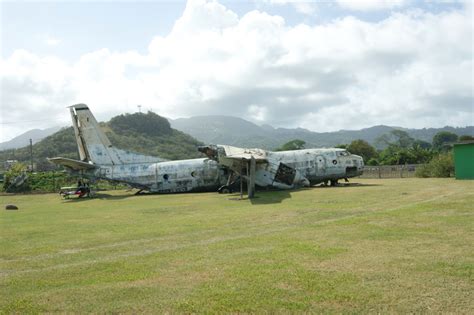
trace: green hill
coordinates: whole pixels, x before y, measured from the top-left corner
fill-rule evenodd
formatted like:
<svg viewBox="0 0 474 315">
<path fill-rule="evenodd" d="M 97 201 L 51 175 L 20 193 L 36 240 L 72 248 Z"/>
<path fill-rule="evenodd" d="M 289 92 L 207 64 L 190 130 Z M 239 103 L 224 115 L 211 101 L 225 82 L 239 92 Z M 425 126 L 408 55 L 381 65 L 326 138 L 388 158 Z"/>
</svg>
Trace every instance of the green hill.
<svg viewBox="0 0 474 315">
<path fill-rule="evenodd" d="M 144 113 L 127 114 L 114 117 L 107 123 L 101 123 L 101 126 L 113 145 L 119 148 L 149 155 L 157 156 L 171 160 L 196 158 L 203 156 L 197 150 L 197 146 L 203 144 L 190 136 L 180 131 L 171 128 L 168 120 L 152 112 Z M 54 157 L 59 156 L 78 159 L 77 145 L 75 140 L 73 127 L 60 129 L 61 130 L 33 145 L 33 151 L 34 161 L 39 169 L 46 169 L 54 167 L 45 159 L 48 157 Z M 28 146 L 23 148 L 0 151 L 0 161 L 12 160 L 16 160 L 29 163 L 30 159 L 30 150 Z"/>
</svg>

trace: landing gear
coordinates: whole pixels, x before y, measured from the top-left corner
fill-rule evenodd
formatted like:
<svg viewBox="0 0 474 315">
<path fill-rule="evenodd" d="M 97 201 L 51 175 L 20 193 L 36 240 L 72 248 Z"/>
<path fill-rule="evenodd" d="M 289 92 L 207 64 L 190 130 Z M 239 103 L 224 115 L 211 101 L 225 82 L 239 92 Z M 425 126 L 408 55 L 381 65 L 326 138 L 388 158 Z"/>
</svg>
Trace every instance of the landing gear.
<svg viewBox="0 0 474 315">
<path fill-rule="evenodd" d="M 234 192 L 233 191 L 231 187 L 227 185 L 225 185 L 221 186 L 218 190 L 218 193 L 222 194 L 226 194 Z"/>
<path fill-rule="evenodd" d="M 324 180 L 322 184 L 322 186 L 326 186 L 325 187 L 329 186 L 333 187 L 338 186 L 339 182 L 338 184 L 338 179 L 332 179 L 328 180 Z M 346 178 L 345 180 L 347 180 Z"/>
<path fill-rule="evenodd" d="M 234 176 L 234 172 L 232 171 L 230 171 L 228 179 L 226 184 L 218 188 L 218 193 L 222 194 L 226 194 L 233 193 L 235 189 L 235 185 L 238 179 L 240 182 L 240 176 Z"/>
</svg>

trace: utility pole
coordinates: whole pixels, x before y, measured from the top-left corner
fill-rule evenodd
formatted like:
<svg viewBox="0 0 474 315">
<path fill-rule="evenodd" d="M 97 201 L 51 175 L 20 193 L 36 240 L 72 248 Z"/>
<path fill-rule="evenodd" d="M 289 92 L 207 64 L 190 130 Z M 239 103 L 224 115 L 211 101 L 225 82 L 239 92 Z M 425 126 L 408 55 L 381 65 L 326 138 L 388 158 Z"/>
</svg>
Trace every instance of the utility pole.
<svg viewBox="0 0 474 315">
<path fill-rule="evenodd" d="M 141 109 L 142 105 L 137 105 L 138 109 L 139 109 L 139 113 L 141 113 Z"/>
<path fill-rule="evenodd" d="M 240 198 L 242 201 L 243 197 L 243 178 L 244 162 L 246 160 L 242 158 L 241 161 L 240 183 Z"/>
<path fill-rule="evenodd" d="M 30 171 L 33 172 L 33 151 L 32 140 L 31 138 L 29 139 L 30 145 Z"/>
<path fill-rule="evenodd" d="M 255 197 L 255 185 L 256 161 L 254 157 L 252 155 L 251 158 L 248 164 L 249 164 L 248 171 L 247 169 L 248 175 L 248 179 L 247 183 L 248 187 L 248 199 L 251 199 Z"/>
</svg>

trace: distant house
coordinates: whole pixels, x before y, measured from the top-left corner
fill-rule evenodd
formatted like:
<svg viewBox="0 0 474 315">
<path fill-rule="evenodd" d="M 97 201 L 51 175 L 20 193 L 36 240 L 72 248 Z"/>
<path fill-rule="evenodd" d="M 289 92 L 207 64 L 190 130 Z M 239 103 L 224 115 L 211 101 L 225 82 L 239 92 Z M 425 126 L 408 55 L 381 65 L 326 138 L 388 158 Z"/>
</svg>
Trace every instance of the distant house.
<svg viewBox="0 0 474 315">
<path fill-rule="evenodd" d="M 18 163 L 18 160 L 6 160 L 4 163 L 4 168 L 5 170 L 9 170 L 14 164 Z"/>
<path fill-rule="evenodd" d="M 455 175 L 456 179 L 474 179 L 474 141 L 467 141 L 454 144 L 454 153 Z"/>
</svg>

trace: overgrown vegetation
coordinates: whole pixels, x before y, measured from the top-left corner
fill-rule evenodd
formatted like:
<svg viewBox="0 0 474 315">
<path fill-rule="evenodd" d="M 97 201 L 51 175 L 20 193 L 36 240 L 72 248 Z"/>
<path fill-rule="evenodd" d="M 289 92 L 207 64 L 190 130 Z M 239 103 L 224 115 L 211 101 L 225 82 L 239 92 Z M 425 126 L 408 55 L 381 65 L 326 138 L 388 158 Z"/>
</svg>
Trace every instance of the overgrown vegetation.
<svg viewBox="0 0 474 315">
<path fill-rule="evenodd" d="M 450 177 L 454 172 L 454 162 L 452 152 L 448 152 L 446 153 L 442 153 L 436 156 L 428 163 L 423 165 L 416 170 L 416 177 Z"/>
<path fill-rule="evenodd" d="M 17 163 L 12 165 L 10 169 L 4 174 L 4 180 L 2 188 L 4 191 L 11 192 L 21 192 L 28 191 L 31 189 L 30 188 L 27 182 L 21 185 L 17 186 L 15 184 L 15 179 L 22 175 L 23 174 L 27 171 L 27 167 L 25 164 L 21 163 Z"/>
<path fill-rule="evenodd" d="M 13 193 L 24 192 L 57 192 L 60 187 L 75 184 L 75 178 L 64 172 L 53 171 L 41 172 L 28 172 L 26 164 L 20 163 L 15 163 L 4 175 L 4 181 L 2 191 Z M 16 180 L 23 176 L 25 178 L 20 181 Z"/>
</svg>

